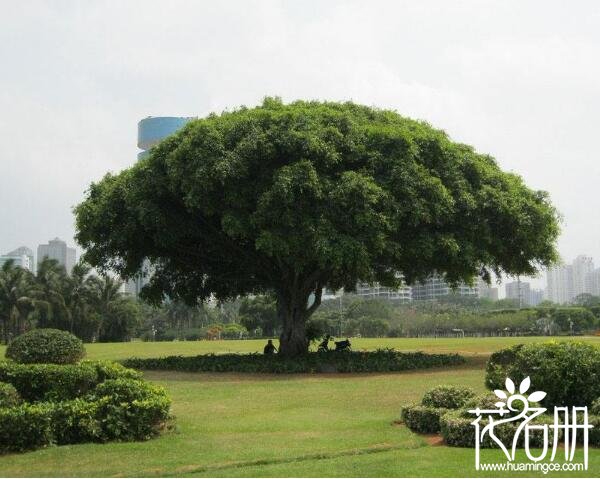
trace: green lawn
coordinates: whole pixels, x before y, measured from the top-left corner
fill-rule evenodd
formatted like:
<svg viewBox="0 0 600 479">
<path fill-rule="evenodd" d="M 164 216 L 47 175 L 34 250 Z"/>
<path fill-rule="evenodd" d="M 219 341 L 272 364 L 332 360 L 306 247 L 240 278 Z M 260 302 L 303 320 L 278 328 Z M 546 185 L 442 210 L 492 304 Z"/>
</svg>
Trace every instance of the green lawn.
<svg viewBox="0 0 600 479">
<path fill-rule="evenodd" d="M 402 405 L 418 399 L 427 388 L 441 383 L 464 385 L 483 391 L 483 373 L 481 361 L 472 361 L 459 368 L 389 374 L 331 375 L 256 375 L 147 372 L 146 378 L 166 386 L 173 400 L 173 411 L 177 417 L 177 429 L 149 442 L 96 444 L 55 447 L 28 453 L 0 456 L 0 476 L 387 476 L 476 476 L 473 450 L 430 445 L 425 437 L 414 434 L 403 426 L 393 424 Z M 198 354 L 204 352 L 247 351 L 256 350 L 263 342 L 201 342 L 190 343 L 132 343 L 124 345 L 88 345 L 89 357 L 118 358 L 134 355 Z M 513 338 L 505 340 L 492 339 L 464 340 L 381 340 L 364 339 L 354 341 L 358 348 L 368 348 L 381 343 L 399 348 L 444 351 L 454 350 L 483 355 L 506 344 L 519 342 Z M 590 469 L 580 476 L 597 477 L 600 470 L 600 451 L 594 448 L 590 453 Z M 500 457 L 498 451 L 483 451 L 487 460 Z M 588 339 L 600 345 L 600 338 Z"/>
<path fill-rule="evenodd" d="M 157 342 L 151 343 L 137 341 L 126 343 L 102 343 L 86 344 L 87 357 L 91 359 L 104 359 L 117 360 L 135 356 L 140 357 L 158 357 L 172 355 L 182 355 L 187 356 L 211 353 L 239 353 L 262 352 L 266 340 L 225 340 L 209 341 L 196 341 Z M 353 350 L 373 350 L 379 348 L 393 348 L 405 351 L 413 351 L 417 350 L 441 353 L 456 352 L 466 355 L 482 355 L 486 356 L 499 349 L 521 343 L 549 341 L 549 337 L 506 337 L 502 338 L 351 338 Z M 575 338 L 600 346 L 600 336 L 587 336 Z M 555 338 L 560 341 L 571 340 L 570 336 Z M 4 346 L 0 346 L 0 357 L 4 356 Z"/>
</svg>

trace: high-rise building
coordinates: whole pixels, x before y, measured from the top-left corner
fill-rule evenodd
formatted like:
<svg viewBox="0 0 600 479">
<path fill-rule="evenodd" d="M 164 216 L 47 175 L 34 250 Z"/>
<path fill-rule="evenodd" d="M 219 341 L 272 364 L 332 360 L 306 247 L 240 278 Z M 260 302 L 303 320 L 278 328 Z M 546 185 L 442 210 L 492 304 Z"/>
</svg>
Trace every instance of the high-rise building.
<svg viewBox="0 0 600 479">
<path fill-rule="evenodd" d="M 571 301 L 577 296 L 584 293 L 592 293 L 596 289 L 596 285 L 594 265 L 592 258 L 585 255 L 579 255 L 575 259 L 572 264 L 560 265 L 552 268 L 547 271 L 547 297 L 551 301 L 561 304 L 567 303 Z"/>
<path fill-rule="evenodd" d="M 478 288 L 479 298 L 492 300 L 493 301 L 498 301 L 499 297 L 499 292 L 497 287 L 493 287 L 481 279 L 478 279 Z"/>
<path fill-rule="evenodd" d="M 68 274 L 70 274 L 72 269 L 76 263 L 76 252 L 75 248 L 68 247 L 66 243 L 58 238 L 49 241 L 48 244 L 43 244 L 38 246 L 37 255 L 38 265 L 44 258 L 55 259 L 60 265 L 64 266 Z"/>
<path fill-rule="evenodd" d="M 195 117 L 148 117 L 138 122 L 138 136 L 137 145 L 142 151 L 138 155 L 138 160 L 146 156 L 151 148 L 155 146 L 167 137 L 175 133 L 186 125 L 190 121 Z"/>
<path fill-rule="evenodd" d="M 428 279 L 421 283 L 412 284 L 412 300 L 433 300 L 442 298 L 449 295 L 455 295 L 474 298 L 479 298 L 479 289 L 478 285 L 471 287 L 465 284 L 460 284 L 457 288 L 453 289 L 445 280 L 442 276 L 437 275 L 433 275 Z"/>
<path fill-rule="evenodd" d="M 547 270 L 547 295 L 549 300 L 555 303 L 562 304 L 567 303 L 574 297 L 573 278 L 573 270 L 572 265 L 558 265 Z"/>
<path fill-rule="evenodd" d="M 8 261 L 13 261 L 14 264 L 35 273 L 35 268 L 33 252 L 30 248 L 23 246 L 0 256 L 0 266 L 1 266 Z"/>
<path fill-rule="evenodd" d="M 592 286 L 590 280 L 590 276 L 594 269 L 593 259 L 590 256 L 580 255 L 575 258 L 572 265 L 573 273 L 573 289 L 574 297 L 586 293 L 591 293 Z"/>
<path fill-rule="evenodd" d="M 600 268 L 594 270 L 588 274 L 588 279 L 587 281 L 589 285 L 591 294 L 596 296 L 600 296 Z"/>
<path fill-rule="evenodd" d="M 519 281 L 510 282 L 506 283 L 505 288 L 506 294 L 506 298 L 509 299 L 517 300 L 520 306 L 531 305 L 531 287 L 529 282 L 522 282 L 524 281 Z"/>
<path fill-rule="evenodd" d="M 359 283 L 356 287 L 356 294 L 364 298 L 385 298 L 399 301 L 404 303 L 412 301 L 412 287 L 403 284 L 398 288 L 391 288 L 382 286 L 377 282 L 372 285 L 364 283 Z"/>
<path fill-rule="evenodd" d="M 544 299 L 544 291 L 539 289 L 531 289 L 530 291 L 530 295 L 528 304 L 531 306 L 536 306 L 541 303 Z"/>
</svg>

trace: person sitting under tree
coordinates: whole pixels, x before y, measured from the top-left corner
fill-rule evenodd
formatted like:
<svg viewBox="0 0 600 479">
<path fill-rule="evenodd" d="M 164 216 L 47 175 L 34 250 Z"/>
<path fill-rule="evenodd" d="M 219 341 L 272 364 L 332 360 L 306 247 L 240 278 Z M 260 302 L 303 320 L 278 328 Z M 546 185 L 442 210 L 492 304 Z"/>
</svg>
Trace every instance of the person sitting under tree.
<svg viewBox="0 0 600 479">
<path fill-rule="evenodd" d="M 263 351 L 265 355 L 270 355 L 274 354 L 278 352 L 271 339 L 269 339 L 267 345 L 266 344 Z"/>
<path fill-rule="evenodd" d="M 329 342 L 331 338 L 331 337 L 328 333 L 323 339 L 321 343 L 319 344 L 318 349 L 319 352 L 325 352 L 329 350 Z"/>
</svg>

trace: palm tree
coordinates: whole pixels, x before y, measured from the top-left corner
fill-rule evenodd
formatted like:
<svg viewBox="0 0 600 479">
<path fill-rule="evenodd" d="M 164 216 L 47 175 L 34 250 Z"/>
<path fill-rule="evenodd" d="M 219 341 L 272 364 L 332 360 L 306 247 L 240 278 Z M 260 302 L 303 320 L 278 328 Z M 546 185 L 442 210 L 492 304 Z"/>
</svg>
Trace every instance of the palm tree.
<svg viewBox="0 0 600 479">
<path fill-rule="evenodd" d="M 90 274 L 91 269 L 86 263 L 78 263 L 73 268 L 69 277 L 67 278 L 65 296 L 65 303 L 69 311 L 69 317 L 70 321 L 69 328 L 70 332 L 79 336 L 85 339 L 89 335 L 90 323 L 97 323 L 97 316 L 94 310 L 95 304 L 95 295 L 96 277 Z"/>
<path fill-rule="evenodd" d="M 119 280 L 106 275 L 99 277 L 92 277 L 92 286 L 94 301 L 96 307 L 102 320 L 98 324 L 94 335 L 95 339 L 99 339 L 102 326 L 102 321 L 109 317 L 110 312 L 113 305 L 122 299 L 122 294 L 120 290 L 122 282 Z"/>
<path fill-rule="evenodd" d="M 68 292 L 68 278 L 65 270 L 56 260 L 45 258 L 38 264 L 38 269 L 36 277 L 36 281 L 39 297 L 43 300 L 43 304 L 39 309 L 38 327 L 54 327 L 58 329 L 68 330 L 71 324 L 71 313 L 66 303 L 65 298 Z"/>
<path fill-rule="evenodd" d="M 14 265 L 13 261 L 8 261 L 1 266 L 0 271 L 0 320 L 2 324 L 2 331 L 4 342 L 8 342 L 12 336 L 24 332 L 30 313 L 35 310 L 36 306 L 39 304 L 37 299 L 38 293 L 35 287 L 34 277 L 29 271 Z"/>
</svg>

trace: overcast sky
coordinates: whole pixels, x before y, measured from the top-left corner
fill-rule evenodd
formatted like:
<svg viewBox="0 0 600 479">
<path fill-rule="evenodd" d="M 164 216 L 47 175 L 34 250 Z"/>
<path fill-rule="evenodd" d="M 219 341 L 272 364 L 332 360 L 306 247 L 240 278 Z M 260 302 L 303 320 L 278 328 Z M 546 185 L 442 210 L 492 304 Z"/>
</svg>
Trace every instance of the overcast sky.
<svg viewBox="0 0 600 479">
<path fill-rule="evenodd" d="M 474 145 L 477 150 L 493 155 L 504 169 L 520 173 L 532 188 L 547 190 L 564 218 L 559 250 L 566 261 L 583 252 L 593 256 L 600 264 L 600 171 L 598 150 L 600 105 L 600 2 L 446 1 L 377 2 L 241 1 L 51 1 L 41 2 L 0 0 L 0 179 L 0 254 L 24 244 L 35 250 L 38 244 L 58 236 L 73 244 L 73 206 L 81 200 L 88 184 L 108 171 L 116 172 L 135 163 L 137 122 L 147 116 L 199 116 L 244 104 L 255 105 L 266 95 L 279 95 L 286 101 L 297 99 L 348 100 L 393 109 L 407 116 L 425 120 L 447 131 L 453 139 Z"/>
</svg>

